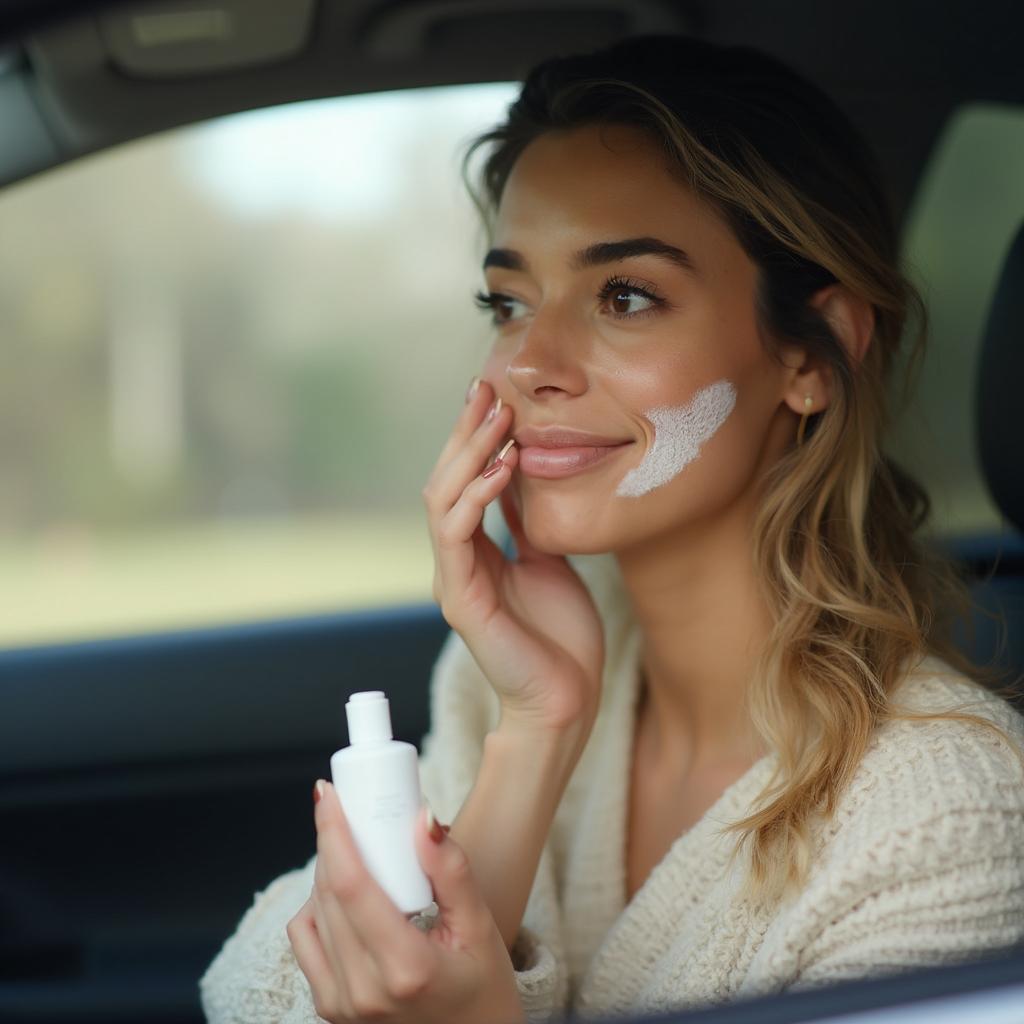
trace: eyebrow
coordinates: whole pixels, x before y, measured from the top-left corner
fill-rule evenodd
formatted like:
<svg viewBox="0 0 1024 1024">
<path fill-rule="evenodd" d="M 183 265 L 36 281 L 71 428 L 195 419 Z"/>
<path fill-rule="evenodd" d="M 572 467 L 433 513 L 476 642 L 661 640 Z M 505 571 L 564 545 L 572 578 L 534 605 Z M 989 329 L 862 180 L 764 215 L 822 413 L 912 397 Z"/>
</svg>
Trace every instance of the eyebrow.
<svg viewBox="0 0 1024 1024">
<path fill-rule="evenodd" d="M 659 256 L 694 276 L 700 276 L 696 266 L 686 251 L 659 239 L 646 236 L 622 240 L 596 243 L 578 251 L 570 260 L 571 269 L 578 270 L 611 263 L 638 256 L 651 255 Z M 483 269 L 493 266 L 516 271 L 526 271 L 528 265 L 522 254 L 513 249 L 491 248 L 483 260 Z"/>
</svg>

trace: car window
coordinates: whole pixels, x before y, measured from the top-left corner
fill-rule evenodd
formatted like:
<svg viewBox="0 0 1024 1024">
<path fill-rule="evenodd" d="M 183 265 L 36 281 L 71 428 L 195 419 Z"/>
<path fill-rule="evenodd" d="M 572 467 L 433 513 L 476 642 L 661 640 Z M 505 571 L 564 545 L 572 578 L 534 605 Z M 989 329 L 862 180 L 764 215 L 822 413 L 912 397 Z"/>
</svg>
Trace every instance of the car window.
<svg viewBox="0 0 1024 1024">
<path fill-rule="evenodd" d="M 975 447 L 973 390 L 980 344 L 988 310 L 1010 242 L 1024 219 L 1024 108 L 1000 105 L 969 105 L 958 109 L 948 122 L 933 151 L 908 218 L 903 248 L 911 275 L 922 291 L 931 316 L 929 351 L 921 371 L 913 407 L 900 418 L 892 447 L 893 455 L 926 485 L 934 501 L 933 526 L 936 533 L 950 535 L 1002 528 L 1003 518 L 985 488 Z"/>
<path fill-rule="evenodd" d="M 433 562 L 419 494 L 490 335 L 470 296 L 479 282 L 479 228 L 456 171 L 461 142 L 501 117 L 517 86 L 502 84 L 402 91 L 310 102 L 228 117 L 127 144 L 10 187 L 0 197 L 0 313 L 11 372 L 0 377 L 0 558 L 7 595 L 0 634 L 2 646 L 430 599 Z M 890 449 L 930 488 L 937 531 L 954 534 L 1000 524 L 974 457 L 970 388 L 985 312 L 1010 239 L 1024 214 L 1024 111 L 973 104 L 955 112 L 936 146 L 911 211 L 904 240 L 908 267 L 923 291 L 932 316 L 930 346 L 913 407 L 898 423 Z"/>
<path fill-rule="evenodd" d="M 420 493 L 491 334 L 471 299 L 480 282 L 477 216 L 458 179 L 461 142 L 500 119 L 517 88 L 508 83 L 394 92 L 297 104 L 225 118 L 134 142 L 12 186 L 0 196 L 0 311 L 10 372 L 0 379 L 0 550 L 6 592 L 0 634 L 4 646 L 431 599 L 433 561 Z"/>
</svg>

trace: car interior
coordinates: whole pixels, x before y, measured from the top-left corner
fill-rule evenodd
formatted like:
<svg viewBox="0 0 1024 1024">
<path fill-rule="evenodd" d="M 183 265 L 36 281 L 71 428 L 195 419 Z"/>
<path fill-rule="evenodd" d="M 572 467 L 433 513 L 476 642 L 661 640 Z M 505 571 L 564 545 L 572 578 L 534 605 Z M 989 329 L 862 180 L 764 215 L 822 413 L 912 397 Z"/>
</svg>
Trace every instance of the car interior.
<svg viewBox="0 0 1024 1024">
<path fill-rule="evenodd" d="M 338 745 L 344 695 L 386 679 L 396 738 L 420 745 L 430 726 L 427 681 L 448 627 L 434 602 L 14 648 L 0 656 L 0 1021 L 199 1023 L 198 979 L 259 891 L 278 875 L 306 863 L 316 848 L 308 791 Z M 764 3 L 750 0 L 157 0 L 99 4 L 21 1 L 0 4 L 0 186 L 10 186 L 96 152 L 181 125 L 300 100 L 438 85 L 516 80 L 544 56 L 596 47 L 627 35 L 654 32 L 690 33 L 716 42 L 756 46 L 786 61 L 825 88 L 850 115 L 880 157 L 899 223 L 905 222 L 943 129 L 957 110 L 977 102 L 1024 110 L 1024 6 L 995 2 Z M 1019 680 L 1024 674 L 1024 441 L 1015 396 L 1024 372 L 1024 212 L 1024 206 L 1006 210 L 1009 245 L 989 300 L 971 378 L 962 381 L 979 472 L 1002 519 L 998 528 L 945 533 L 934 540 L 960 564 L 981 609 L 959 634 L 965 651 Z M 672 1016 L 678 1021 L 802 1021 L 831 1019 L 938 1020 L 941 1007 L 983 1021 L 994 996 L 1024 1004 L 1024 950 L 1018 948 L 882 981 L 852 982 L 814 993 L 791 993 Z"/>
</svg>

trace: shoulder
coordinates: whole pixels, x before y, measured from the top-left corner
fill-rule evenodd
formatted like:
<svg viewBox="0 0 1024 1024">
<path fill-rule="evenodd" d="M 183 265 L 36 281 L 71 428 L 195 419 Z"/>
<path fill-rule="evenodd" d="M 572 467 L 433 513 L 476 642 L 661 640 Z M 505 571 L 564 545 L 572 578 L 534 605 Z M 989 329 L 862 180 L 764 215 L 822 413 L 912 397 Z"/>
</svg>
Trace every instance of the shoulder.
<svg viewBox="0 0 1024 1024">
<path fill-rule="evenodd" d="M 817 820 L 812 830 L 813 852 L 807 882 L 781 917 L 799 932 L 807 963 L 845 947 L 850 956 L 868 940 L 884 945 L 872 954 L 879 964 L 910 947 L 946 943 L 950 952 L 974 941 L 972 929 L 987 929 L 979 947 L 1018 939 L 1024 906 L 1024 768 L 1016 754 L 1024 750 L 1024 719 L 1009 703 L 934 658 L 927 658 L 905 679 L 896 696 L 906 709 L 927 712 L 961 710 L 996 723 L 1008 733 L 1013 749 L 983 726 L 956 720 L 888 721 L 877 729 L 831 817 Z M 934 951 L 921 953 L 919 963 L 928 962 Z M 882 938 L 897 935 L 887 946 Z"/>
<path fill-rule="evenodd" d="M 928 656 L 907 676 L 893 697 L 900 707 L 915 713 L 957 712 L 975 716 L 1001 727 L 1010 743 L 975 721 L 946 718 L 918 720 L 895 719 L 885 722 L 873 735 L 845 793 L 840 795 L 835 813 L 819 839 L 841 858 L 869 845 L 902 851 L 901 857 L 914 847 L 922 856 L 952 853 L 955 847 L 992 853 L 998 849 L 1024 858 L 1024 717 L 1004 700 L 935 656 Z"/>
<path fill-rule="evenodd" d="M 864 775 L 893 796 L 925 811 L 945 811 L 961 804 L 969 808 L 990 805 L 1024 809 L 1024 717 L 1004 699 L 963 674 L 938 657 L 927 656 L 911 671 L 892 697 L 897 706 L 917 714 L 955 713 L 969 716 L 963 719 L 947 717 L 913 720 L 897 718 L 883 724 L 875 733 L 864 756 Z M 993 723 L 1006 733 L 1009 742 L 971 718 Z"/>
</svg>

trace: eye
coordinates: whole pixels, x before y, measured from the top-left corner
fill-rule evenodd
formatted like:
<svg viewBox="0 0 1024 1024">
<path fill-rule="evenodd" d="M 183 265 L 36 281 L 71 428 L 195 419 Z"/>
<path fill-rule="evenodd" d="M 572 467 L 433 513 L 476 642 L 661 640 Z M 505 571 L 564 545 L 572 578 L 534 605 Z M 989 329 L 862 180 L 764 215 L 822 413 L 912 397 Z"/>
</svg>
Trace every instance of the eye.
<svg viewBox="0 0 1024 1024">
<path fill-rule="evenodd" d="M 475 303 L 480 309 L 492 311 L 492 322 L 496 325 L 500 325 L 515 319 L 514 307 L 518 306 L 522 307 L 525 304 L 510 296 L 496 292 L 486 293 L 478 290 L 474 296 Z"/>
<path fill-rule="evenodd" d="M 666 304 L 665 300 L 656 294 L 650 287 L 629 279 L 620 277 L 612 277 L 605 282 L 597 296 L 602 302 L 611 304 L 613 315 L 617 318 L 626 319 L 648 315 Z M 648 304 L 638 309 L 635 304 L 638 300 Z"/>
</svg>

